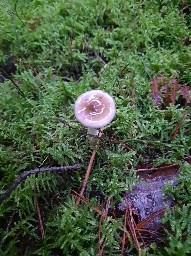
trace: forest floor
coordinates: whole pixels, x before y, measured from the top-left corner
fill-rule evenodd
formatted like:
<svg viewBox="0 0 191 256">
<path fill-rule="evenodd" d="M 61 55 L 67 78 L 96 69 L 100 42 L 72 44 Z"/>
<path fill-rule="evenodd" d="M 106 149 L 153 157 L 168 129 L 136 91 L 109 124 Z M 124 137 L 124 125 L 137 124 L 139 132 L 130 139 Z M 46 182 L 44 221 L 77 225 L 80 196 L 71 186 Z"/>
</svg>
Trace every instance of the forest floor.
<svg viewBox="0 0 191 256">
<path fill-rule="evenodd" d="M 0 255 L 37 255 L 50 256 L 65 255 L 69 256 L 110 255 L 191 255 L 191 65 L 191 5 L 189 0 L 153 0 L 149 1 L 135 0 L 72 0 L 26 0 L 2 0 L 0 6 L 0 169 Z M 104 91 L 113 97 L 116 107 L 116 117 L 92 140 L 87 135 L 87 129 L 77 121 L 74 112 L 75 101 L 82 93 L 96 89 Z"/>
</svg>

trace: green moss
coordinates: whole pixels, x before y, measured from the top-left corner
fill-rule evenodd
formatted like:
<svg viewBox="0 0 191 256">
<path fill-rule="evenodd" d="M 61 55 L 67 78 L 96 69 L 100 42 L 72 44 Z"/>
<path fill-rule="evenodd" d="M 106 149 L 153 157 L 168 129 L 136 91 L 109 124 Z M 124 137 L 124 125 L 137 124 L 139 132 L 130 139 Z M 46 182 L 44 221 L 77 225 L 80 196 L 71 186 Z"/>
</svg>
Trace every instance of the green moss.
<svg viewBox="0 0 191 256">
<path fill-rule="evenodd" d="M 188 3 L 184 1 L 161 1 L 117 0 L 47 1 L 43 0 L 23 1 L 2 1 L 0 6 L 0 76 L 4 76 L 5 82 L 0 84 L 0 162 L 1 192 L 2 194 L 22 171 L 42 167 L 81 164 L 82 169 L 60 174 L 40 174 L 29 178 L 18 187 L 0 207 L 1 230 L 0 255 L 97 255 L 98 230 L 100 217 L 94 210 L 94 206 L 104 211 L 106 202 L 110 199 L 110 211 L 114 212 L 120 202 L 124 192 L 130 190 L 137 181 L 136 170 L 139 163 L 143 163 L 147 158 L 146 152 L 150 148 L 159 153 L 157 158 L 150 159 L 152 167 L 171 162 L 177 162 L 184 157 L 188 157 L 191 144 L 190 133 L 190 105 L 185 106 L 176 95 L 176 104 L 161 108 L 155 106 L 151 96 L 151 79 L 162 74 L 169 79 L 175 76 L 180 84 L 191 84 L 190 44 L 184 42 L 190 40 L 191 34 L 188 14 L 181 8 Z M 72 197 L 72 191 L 80 191 L 92 150 L 86 137 L 86 128 L 82 127 L 75 119 L 73 108 L 76 99 L 81 93 L 92 89 L 105 90 L 113 96 L 116 102 L 117 112 L 115 119 L 104 131 L 89 180 L 85 195 L 89 203 L 76 206 Z M 180 176 L 180 183 L 175 190 L 165 189 L 177 202 L 177 209 L 165 217 L 168 222 L 173 215 L 179 226 L 169 234 L 170 238 L 163 249 L 169 255 L 180 252 L 185 245 L 184 255 L 189 252 L 190 231 L 182 226 L 181 205 L 185 205 L 185 225 L 191 221 L 188 212 L 190 200 L 189 190 L 190 178 L 190 166 L 185 176 Z M 120 252 L 120 239 L 124 216 L 115 218 L 110 213 L 109 218 L 103 219 L 101 243 L 106 243 L 103 251 L 104 255 L 114 255 Z M 171 142 L 171 136 L 186 109 L 188 113 L 175 139 Z M 14 56 L 14 63 L 17 68 L 15 73 L 10 73 L 8 60 L 9 56 Z M 40 217 L 37 205 L 39 205 L 45 234 L 43 239 L 39 225 Z M 134 252 L 133 243 L 129 243 L 129 253 Z M 182 233 L 177 236 L 178 229 Z"/>
</svg>

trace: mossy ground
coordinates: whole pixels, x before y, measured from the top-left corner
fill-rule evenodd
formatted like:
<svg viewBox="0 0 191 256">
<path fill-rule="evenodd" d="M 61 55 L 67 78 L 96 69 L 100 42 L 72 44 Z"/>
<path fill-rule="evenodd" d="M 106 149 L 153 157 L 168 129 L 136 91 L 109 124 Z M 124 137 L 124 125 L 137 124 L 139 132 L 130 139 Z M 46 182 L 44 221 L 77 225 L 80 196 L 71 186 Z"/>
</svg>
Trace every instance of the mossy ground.
<svg viewBox="0 0 191 256">
<path fill-rule="evenodd" d="M 173 197 L 176 203 L 174 210 L 166 214 L 164 221 L 171 222 L 167 233 L 169 237 L 160 249 L 154 243 L 142 252 L 146 255 L 191 255 L 190 212 L 191 166 L 182 160 L 190 157 L 191 144 L 190 107 L 189 98 L 182 97 L 180 90 L 160 92 L 162 106 L 156 106 L 153 98 L 152 83 L 154 77 L 165 77 L 166 84 L 174 79 L 179 86 L 191 86 L 191 6 L 189 1 L 177 0 L 152 0 L 148 1 L 132 0 L 72 0 L 31 0 L 2 0 L 0 4 L 0 111 L 1 116 L 0 131 L 0 189 L 2 194 L 21 172 L 39 167 L 66 166 L 78 163 L 82 165 L 81 169 L 55 174 L 48 172 L 30 177 L 24 182 L 0 205 L 1 235 L 0 250 L 2 255 L 98 255 L 102 255 L 98 244 L 104 245 L 103 255 L 121 255 L 121 239 L 124 229 L 124 216 L 113 216 L 117 206 L 121 201 L 124 192 L 130 190 L 137 181 L 136 171 L 140 166 L 149 167 L 157 167 L 169 163 L 176 163 L 180 165 L 179 185 L 175 188 L 167 187 L 165 192 Z M 92 89 L 101 89 L 112 95 L 116 101 L 117 113 L 115 119 L 104 131 L 84 196 L 89 202 L 77 206 L 72 195 L 75 191 L 79 193 L 93 148 L 86 139 L 86 129 L 76 121 L 73 109 L 76 98 L 82 93 Z M 126 248 L 126 255 L 137 255 L 133 242 L 129 239 Z M 101 220 L 95 206 L 104 211 L 109 203 L 109 215 Z M 178 130 L 178 124 L 186 111 L 186 115 Z M 172 140 L 172 135 L 175 130 L 176 136 Z"/>
</svg>

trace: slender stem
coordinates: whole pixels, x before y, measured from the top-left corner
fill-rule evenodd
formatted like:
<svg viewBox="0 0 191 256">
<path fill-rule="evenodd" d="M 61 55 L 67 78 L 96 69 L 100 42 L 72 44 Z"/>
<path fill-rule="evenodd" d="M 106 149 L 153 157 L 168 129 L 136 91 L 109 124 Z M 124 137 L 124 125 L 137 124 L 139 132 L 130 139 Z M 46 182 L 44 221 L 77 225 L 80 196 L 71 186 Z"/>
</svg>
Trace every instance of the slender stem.
<svg viewBox="0 0 191 256">
<path fill-rule="evenodd" d="M 90 135 L 97 136 L 99 133 L 98 129 L 94 128 L 88 127 L 88 134 Z"/>
</svg>

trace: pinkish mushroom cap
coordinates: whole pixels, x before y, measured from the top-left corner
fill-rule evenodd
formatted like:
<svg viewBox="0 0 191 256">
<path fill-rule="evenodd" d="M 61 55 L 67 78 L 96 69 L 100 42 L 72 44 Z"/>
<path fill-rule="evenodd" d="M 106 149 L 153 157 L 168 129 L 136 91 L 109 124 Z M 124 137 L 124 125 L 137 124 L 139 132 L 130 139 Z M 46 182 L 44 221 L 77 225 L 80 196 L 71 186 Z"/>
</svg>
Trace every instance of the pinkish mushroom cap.
<svg viewBox="0 0 191 256">
<path fill-rule="evenodd" d="M 109 94 L 104 92 L 100 90 L 92 90 L 85 93 L 84 93 L 77 98 L 74 109 L 77 120 L 86 127 L 93 128 L 101 128 L 105 126 L 110 123 L 113 119 L 116 113 L 115 103 L 113 99 Z"/>
</svg>

